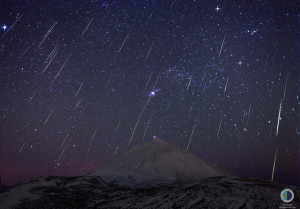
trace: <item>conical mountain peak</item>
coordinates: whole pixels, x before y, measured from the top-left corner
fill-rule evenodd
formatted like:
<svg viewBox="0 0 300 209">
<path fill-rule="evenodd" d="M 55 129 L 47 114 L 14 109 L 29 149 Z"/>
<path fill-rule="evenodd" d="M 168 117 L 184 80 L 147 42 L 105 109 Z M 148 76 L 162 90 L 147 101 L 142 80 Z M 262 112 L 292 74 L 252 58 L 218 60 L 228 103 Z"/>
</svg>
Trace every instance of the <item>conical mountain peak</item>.
<svg viewBox="0 0 300 209">
<path fill-rule="evenodd" d="M 156 138 L 148 142 L 141 144 L 126 152 L 122 155 L 114 159 L 108 164 L 96 171 L 88 174 L 89 175 L 98 176 L 102 176 L 103 178 L 123 184 L 130 185 L 135 184 L 153 184 L 165 182 L 175 182 L 182 181 L 187 182 L 196 181 L 205 178 L 217 176 L 223 176 L 228 173 L 214 165 L 204 160 L 200 159 L 195 155 L 182 149 L 176 147 L 158 138 Z"/>
</svg>

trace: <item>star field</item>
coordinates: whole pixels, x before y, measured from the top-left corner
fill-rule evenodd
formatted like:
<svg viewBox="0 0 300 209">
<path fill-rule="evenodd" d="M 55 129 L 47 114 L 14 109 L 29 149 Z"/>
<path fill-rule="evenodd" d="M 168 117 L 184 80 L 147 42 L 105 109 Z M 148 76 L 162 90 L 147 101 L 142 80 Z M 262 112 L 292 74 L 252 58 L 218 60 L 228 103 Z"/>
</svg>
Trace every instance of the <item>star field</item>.
<svg viewBox="0 0 300 209">
<path fill-rule="evenodd" d="M 1 145 L 0 172 L 2 183 L 10 185 L 42 175 L 80 175 L 96 169 L 120 154 L 143 142 L 158 137 L 174 145 L 189 151 L 228 170 L 238 176 L 271 179 L 275 150 L 278 149 L 274 181 L 296 185 L 300 185 L 300 146 L 300 115 L 299 110 L 300 98 L 299 47 L 299 5 L 294 1 L 286 1 L 276 4 L 272 1 L 132 1 L 52 1 L 40 3 L 29 1 L 8 1 L 1 5 L 0 24 L 0 67 Z"/>
</svg>

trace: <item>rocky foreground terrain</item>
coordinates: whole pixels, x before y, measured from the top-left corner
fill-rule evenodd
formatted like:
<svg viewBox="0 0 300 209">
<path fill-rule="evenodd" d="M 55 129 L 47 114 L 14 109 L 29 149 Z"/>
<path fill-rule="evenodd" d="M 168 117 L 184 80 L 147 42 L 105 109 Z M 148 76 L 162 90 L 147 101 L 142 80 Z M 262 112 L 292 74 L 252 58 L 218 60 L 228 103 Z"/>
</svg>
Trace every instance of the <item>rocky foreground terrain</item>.
<svg viewBox="0 0 300 209">
<path fill-rule="evenodd" d="M 284 204 L 280 197 L 281 191 L 286 188 L 290 188 L 294 191 L 295 197 L 291 204 L 295 207 L 300 209 L 300 188 L 293 186 L 283 185 L 264 180 L 254 179 L 247 179 L 231 177 L 211 177 L 197 182 L 189 183 L 176 183 L 155 188 L 141 189 L 135 189 L 118 186 L 110 183 L 106 183 L 101 177 L 86 176 L 69 178 L 65 177 L 54 177 L 42 177 L 16 186 L 5 190 L 0 193 L 0 201 L 1 209 L 9 208 L 14 209 L 57 209 L 108 208 L 112 209 L 117 208 L 210 208 L 214 209 L 219 208 L 278 208 Z"/>
</svg>

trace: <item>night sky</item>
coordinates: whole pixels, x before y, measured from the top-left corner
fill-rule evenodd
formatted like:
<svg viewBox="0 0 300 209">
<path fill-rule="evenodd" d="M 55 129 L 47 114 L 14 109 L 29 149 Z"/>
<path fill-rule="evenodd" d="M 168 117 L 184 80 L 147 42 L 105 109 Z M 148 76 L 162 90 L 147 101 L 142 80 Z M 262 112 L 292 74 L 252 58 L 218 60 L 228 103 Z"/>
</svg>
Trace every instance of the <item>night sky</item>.
<svg viewBox="0 0 300 209">
<path fill-rule="evenodd" d="M 190 151 L 202 158 L 218 165 L 238 176 L 271 179 L 275 154 L 277 148 L 277 158 L 274 175 L 274 181 L 296 185 L 300 185 L 300 108 L 300 33 L 300 9 L 298 1 L 262 1 L 258 0 L 228 1 L 189 0 L 185 1 L 98 1 L 62 0 L 40 1 L 9 0 L 0 2 L 0 143 L 0 174 L 4 185 L 12 185 L 42 175 L 79 175 L 96 169 L 128 150 L 141 143 L 158 137 L 173 145 Z"/>
</svg>

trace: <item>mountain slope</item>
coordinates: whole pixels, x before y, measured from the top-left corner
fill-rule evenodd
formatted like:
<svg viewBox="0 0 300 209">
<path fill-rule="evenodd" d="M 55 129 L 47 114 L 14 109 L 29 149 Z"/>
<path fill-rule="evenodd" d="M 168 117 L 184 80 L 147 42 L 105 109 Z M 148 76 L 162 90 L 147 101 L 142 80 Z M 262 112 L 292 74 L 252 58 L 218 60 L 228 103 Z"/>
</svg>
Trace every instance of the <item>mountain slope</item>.
<svg viewBox="0 0 300 209">
<path fill-rule="evenodd" d="M 109 163 L 100 169 L 88 174 L 90 176 L 100 176 L 110 182 L 115 182 L 118 184 L 129 186 L 137 186 L 141 187 L 154 186 L 158 184 L 162 184 L 176 182 L 190 182 L 200 180 L 204 178 L 229 175 L 227 172 L 208 162 L 199 158 L 193 154 L 182 149 L 177 148 L 160 139 L 157 138 L 149 142 L 139 145 L 125 153 L 119 157 L 114 159 Z"/>
</svg>

